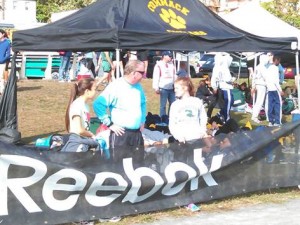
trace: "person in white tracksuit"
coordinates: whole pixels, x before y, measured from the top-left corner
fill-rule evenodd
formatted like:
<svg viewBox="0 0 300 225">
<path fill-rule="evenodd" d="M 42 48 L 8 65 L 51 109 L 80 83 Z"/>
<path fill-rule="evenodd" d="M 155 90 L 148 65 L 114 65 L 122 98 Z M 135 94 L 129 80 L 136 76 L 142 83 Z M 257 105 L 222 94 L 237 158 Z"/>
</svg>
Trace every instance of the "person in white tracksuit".
<svg viewBox="0 0 300 225">
<path fill-rule="evenodd" d="M 220 80 L 220 75 L 222 71 L 222 63 L 223 63 L 222 59 L 222 55 L 221 53 L 217 53 L 214 58 L 214 66 L 212 72 L 211 82 L 211 86 L 213 90 L 213 92 L 216 98 L 216 103 L 215 105 L 218 104 L 220 108 L 222 108 L 224 104 L 224 101 L 222 92 L 219 86 Z M 207 115 L 210 117 L 211 117 L 211 112 L 210 114 Z M 220 115 L 219 111 L 217 115 Z M 211 111 L 212 112 L 213 109 L 211 109 Z"/>
<path fill-rule="evenodd" d="M 226 54 L 226 55 L 219 56 L 221 55 L 215 56 L 215 66 L 213 70 L 212 77 L 212 86 L 214 90 L 216 90 L 217 86 L 220 90 L 224 100 L 224 104 L 222 106 L 218 116 L 222 118 L 225 122 L 230 119 L 230 111 L 231 107 L 233 104 L 234 100 L 232 91 L 233 87 L 233 83 L 235 79 L 232 77 L 229 68 L 233 58 L 230 55 Z"/>
<path fill-rule="evenodd" d="M 278 66 L 280 62 L 280 57 L 279 57 L 275 55 L 273 58 L 273 64 L 268 67 L 266 76 L 267 94 L 267 99 L 266 104 L 268 105 L 267 114 L 268 114 L 269 126 L 279 126 L 281 125 L 282 113 L 282 97 L 280 97 L 284 94 L 281 88 L 279 81 L 279 70 Z"/>
<path fill-rule="evenodd" d="M 266 65 L 268 62 L 268 56 L 264 54 L 261 54 L 259 60 L 259 64 L 256 68 L 253 75 L 252 82 L 252 89 L 251 91 L 253 95 L 255 92 L 255 102 L 253 106 L 253 108 L 251 120 L 255 122 L 256 123 L 260 123 L 260 121 L 258 118 L 259 113 L 263 106 L 265 101 L 266 93 L 266 74 L 267 70 Z"/>
</svg>

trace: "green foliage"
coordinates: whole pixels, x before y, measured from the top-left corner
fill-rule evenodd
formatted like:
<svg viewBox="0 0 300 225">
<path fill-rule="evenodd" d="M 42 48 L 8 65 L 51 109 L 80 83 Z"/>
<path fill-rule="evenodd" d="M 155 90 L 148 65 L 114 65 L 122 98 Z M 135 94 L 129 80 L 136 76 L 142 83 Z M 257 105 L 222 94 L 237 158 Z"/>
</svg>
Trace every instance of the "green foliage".
<svg viewBox="0 0 300 225">
<path fill-rule="evenodd" d="M 78 9 L 85 7 L 96 1 L 97 0 L 37 0 L 37 20 L 41 22 L 48 22 L 50 18 L 52 13 L 63 11 Z M 274 0 L 270 2 L 261 3 L 262 7 L 274 15 L 278 17 L 291 25 L 296 27 L 300 29 L 300 5 L 299 0 Z"/>
<path fill-rule="evenodd" d="M 97 0 L 37 0 L 37 20 L 41 22 L 48 22 L 51 17 L 51 13 L 53 13 L 63 11 L 78 9 L 83 8 L 87 6 L 96 1 Z"/>
<path fill-rule="evenodd" d="M 300 5 L 299 0 L 272 0 L 274 1 L 261 3 L 262 7 L 264 8 L 271 13 L 284 21 L 297 28 L 300 29 Z"/>
</svg>

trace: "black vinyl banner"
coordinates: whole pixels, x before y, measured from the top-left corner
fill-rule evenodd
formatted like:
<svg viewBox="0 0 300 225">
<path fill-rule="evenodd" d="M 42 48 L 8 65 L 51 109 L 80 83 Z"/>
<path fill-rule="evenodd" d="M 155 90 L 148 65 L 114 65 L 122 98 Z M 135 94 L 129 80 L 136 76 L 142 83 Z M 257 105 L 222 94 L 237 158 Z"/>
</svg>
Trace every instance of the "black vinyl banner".
<svg viewBox="0 0 300 225">
<path fill-rule="evenodd" d="M 196 203 L 272 188 L 296 186 L 300 184 L 299 150 L 300 120 L 277 128 L 262 127 L 253 131 L 246 131 L 204 139 L 186 143 L 175 143 L 149 147 L 145 148 L 145 157 L 143 161 L 136 162 L 131 158 L 125 158 L 119 163 L 112 163 L 104 160 L 99 153 L 90 152 L 84 153 L 70 153 L 42 151 L 29 147 L 11 145 L 0 142 L 0 219 L 1 225 L 21 225 L 59 224 L 68 222 L 129 215 L 166 209 Z"/>
</svg>

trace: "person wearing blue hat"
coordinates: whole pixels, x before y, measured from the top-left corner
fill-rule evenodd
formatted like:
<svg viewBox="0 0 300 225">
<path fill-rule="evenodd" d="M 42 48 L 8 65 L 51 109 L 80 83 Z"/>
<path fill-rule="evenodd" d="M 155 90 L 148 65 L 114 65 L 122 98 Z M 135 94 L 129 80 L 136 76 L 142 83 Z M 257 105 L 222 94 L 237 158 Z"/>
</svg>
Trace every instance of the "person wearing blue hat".
<svg viewBox="0 0 300 225">
<path fill-rule="evenodd" d="M 174 83 L 174 82 L 177 78 L 175 67 L 172 60 L 173 55 L 171 51 L 162 51 L 161 56 L 162 54 L 162 56 L 161 60 L 157 62 L 154 68 L 153 75 L 153 84 L 152 84 L 154 91 L 155 89 L 156 94 L 160 95 L 160 115 L 161 117 L 168 114 L 167 113 L 166 108 L 167 102 L 169 102 L 169 109 L 171 105 L 175 100 Z"/>
</svg>

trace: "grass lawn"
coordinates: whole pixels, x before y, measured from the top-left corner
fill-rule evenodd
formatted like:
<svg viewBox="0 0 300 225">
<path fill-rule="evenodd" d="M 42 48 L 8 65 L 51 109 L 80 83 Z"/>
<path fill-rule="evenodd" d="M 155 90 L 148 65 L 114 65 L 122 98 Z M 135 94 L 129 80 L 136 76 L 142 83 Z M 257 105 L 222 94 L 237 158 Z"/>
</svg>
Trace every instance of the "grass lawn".
<svg viewBox="0 0 300 225">
<path fill-rule="evenodd" d="M 58 83 L 53 81 L 35 80 L 22 80 L 17 82 L 18 90 L 18 120 L 19 130 L 22 135 L 22 142 L 27 144 L 32 143 L 38 138 L 47 136 L 54 133 L 65 133 L 64 119 L 66 107 L 69 96 L 70 88 L 73 83 Z M 286 199 L 300 198 L 300 191 L 296 188 L 281 189 L 244 195 L 216 201 L 201 204 L 201 211 L 207 211 L 226 210 L 250 204 L 259 204 L 265 202 L 278 202 L 288 200 Z M 151 222 L 163 216 L 188 216 L 194 214 L 183 208 L 178 208 L 172 210 L 127 217 L 117 223 L 126 225 L 130 224 Z M 159 96 L 155 94 L 152 88 L 152 79 L 147 79 L 142 81 L 147 97 L 147 111 L 158 114 L 159 110 Z M 242 127 L 249 120 L 251 115 L 246 113 L 233 113 L 233 116 Z M 291 116 L 285 116 L 282 122 L 287 122 L 291 120 Z M 294 80 L 289 80 L 286 85 L 293 85 Z M 195 86 L 199 83 L 199 79 L 193 79 Z"/>
<path fill-rule="evenodd" d="M 52 81 L 38 80 L 22 80 L 17 83 L 18 89 L 18 116 L 19 130 L 22 135 L 22 142 L 27 143 L 32 143 L 39 137 L 43 137 L 55 133 L 64 133 L 65 129 L 64 122 L 66 106 L 69 98 L 70 88 L 73 83 L 60 83 Z M 147 111 L 157 114 L 159 113 L 159 96 L 155 94 L 152 88 L 152 79 L 147 79 L 142 81 L 143 86 L 145 90 L 147 98 Z M 242 126 L 246 124 L 246 122 L 250 120 L 251 115 L 247 113 L 236 112 L 231 114 L 238 122 Z M 291 116 L 283 116 L 283 122 L 291 121 Z M 193 79 L 196 88 L 200 79 Z M 291 85 L 293 81 L 290 79 L 287 85 Z M 93 111 L 91 106 L 91 111 L 94 116 Z M 214 110 L 213 115 L 217 112 Z M 254 128 L 257 124 L 253 124 Z M 244 81 L 241 79 L 240 83 Z M 265 121 L 264 125 L 267 125 Z"/>
</svg>

